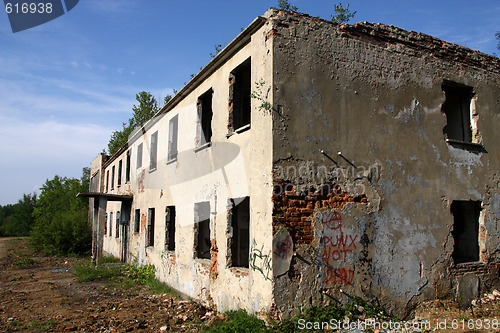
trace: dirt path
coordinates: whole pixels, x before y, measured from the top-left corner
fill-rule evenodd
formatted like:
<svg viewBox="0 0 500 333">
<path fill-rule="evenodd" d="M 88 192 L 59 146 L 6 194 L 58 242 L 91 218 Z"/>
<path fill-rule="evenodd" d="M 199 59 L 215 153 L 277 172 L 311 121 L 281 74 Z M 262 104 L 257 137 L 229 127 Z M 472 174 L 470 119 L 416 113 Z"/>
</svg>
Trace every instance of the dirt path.
<svg viewBox="0 0 500 333">
<path fill-rule="evenodd" d="M 66 331 L 89 332 L 157 332 L 161 331 L 196 332 L 204 320 L 215 318 L 202 305 L 189 301 L 184 301 L 168 295 L 152 295 L 141 289 L 120 290 L 111 288 L 101 282 L 77 282 L 72 268 L 78 260 L 73 258 L 30 256 L 22 247 L 24 240 L 14 245 L 6 240 L 1 240 L 2 256 L 0 260 L 0 332 L 61 332 Z"/>
</svg>

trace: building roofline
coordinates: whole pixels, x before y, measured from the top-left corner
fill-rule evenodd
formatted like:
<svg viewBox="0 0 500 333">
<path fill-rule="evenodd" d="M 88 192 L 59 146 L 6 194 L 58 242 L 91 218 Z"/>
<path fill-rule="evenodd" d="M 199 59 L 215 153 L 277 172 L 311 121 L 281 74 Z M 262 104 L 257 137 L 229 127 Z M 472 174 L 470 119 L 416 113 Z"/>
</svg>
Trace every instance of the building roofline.
<svg viewBox="0 0 500 333">
<path fill-rule="evenodd" d="M 240 33 L 225 47 L 205 66 L 166 104 L 147 122 L 140 128 L 138 128 L 128 141 L 116 152 L 109 158 L 103 166 L 105 168 L 120 156 L 124 152 L 128 149 L 131 144 L 137 140 L 140 136 L 144 134 L 154 125 L 159 121 L 162 116 L 171 110 L 195 89 L 209 76 L 219 68 L 232 56 L 236 53 L 243 47 L 250 42 L 250 38 L 257 30 L 263 26 L 266 21 L 265 17 L 259 16 L 252 21 L 249 26 Z"/>
</svg>

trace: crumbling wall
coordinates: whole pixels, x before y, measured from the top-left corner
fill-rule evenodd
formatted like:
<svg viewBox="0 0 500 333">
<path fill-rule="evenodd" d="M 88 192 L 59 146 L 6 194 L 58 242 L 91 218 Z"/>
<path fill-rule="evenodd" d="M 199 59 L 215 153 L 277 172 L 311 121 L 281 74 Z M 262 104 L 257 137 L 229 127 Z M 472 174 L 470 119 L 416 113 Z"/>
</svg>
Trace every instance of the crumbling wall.
<svg viewBox="0 0 500 333">
<path fill-rule="evenodd" d="M 500 62 L 495 58 L 421 34 L 377 24 L 340 25 L 299 14 L 276 11 L 268 38 L 274 39 L 273 160 L 274 166 L 273 233 L 288 232 L 293 249 L 289 267 L 278 265 L 280 274 L 274 279 L 274 296 L 277 310 L 284 316 L 289 316 L 306 307 L 346 299 L 347 295 L 357 295 L 367 300 L 376 299 L 389 311 L 406 316 L 420 301 L 438 297 L 451 298 L 470 297 L 484 290 L 498 286 L 498 247 L 500 243 L 498 205 L 500 158 L 497 144 L 500 140 L 498 113 L 500 109 Z M 442 85 L 445 80 L 472 87 L 474 91 L 471 125 L 482 141 L 480 145 L 447 142 L 443 132 L 447 119 L 441 108 L 446 98 Z M 479 233 L 480 262 L 455 264 L 453 260 L 454 242 L 453 234 L 454 220 L 449 208 L 454 200 L 481 201 Z"/>
</svg>

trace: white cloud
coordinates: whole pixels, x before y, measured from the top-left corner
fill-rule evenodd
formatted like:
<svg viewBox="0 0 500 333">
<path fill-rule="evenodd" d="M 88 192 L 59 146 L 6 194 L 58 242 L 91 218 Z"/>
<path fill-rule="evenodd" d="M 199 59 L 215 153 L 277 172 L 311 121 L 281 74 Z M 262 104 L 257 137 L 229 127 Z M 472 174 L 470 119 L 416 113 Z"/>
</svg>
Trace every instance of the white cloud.
<svg viewBox="0 0 500 333">
<path fill-rule="evenodd" d="M 23 120 L 10 117 L 0 116 L 0 154 L 2 158 L 0 162 L 0 183 L 4 189 L 10 190 L 0 192 L 0 204 L 14 203 L 25 193 L 30 193 L 47 179 L 51 179 L 56 175 L 71 177 L 80 177 L 82 168 L 89 166 L 91 161 L 107 144 L 112 129 L 93 124 L 69 124 L 51 120 L 38 123 L 28 120 Z"/>
</svg>

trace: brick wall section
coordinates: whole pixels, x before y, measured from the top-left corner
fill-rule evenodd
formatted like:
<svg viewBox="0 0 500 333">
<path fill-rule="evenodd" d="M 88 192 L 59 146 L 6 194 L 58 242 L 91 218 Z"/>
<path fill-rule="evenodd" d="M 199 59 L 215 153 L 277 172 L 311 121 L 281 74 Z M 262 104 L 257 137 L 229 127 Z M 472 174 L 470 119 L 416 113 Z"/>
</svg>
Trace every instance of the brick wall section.
<svg viewBox="0 0 500 333">
<path fill-rule="evenodd" d="M 297 193 L 291 183 L 284 181 L 274 181 L 273 210 L 273 234 L 277 231 L 279 226 L 285 227 L 289 232 L 292 237 L 294 244 L 310 244 L 314 238 L 314 232 L 312 222 L 313 213 L 316 208 L 325 208 L 340 209 L 349 203 L 368 204 L 366 195 L 362 195 L 354 197 L 348 194 L 343 192 L 340 186 L 335 186 L 327 185 L 313 193 Z"/>
<path fill-rule="evenodd" d="M 498 276 L 500 269 L 500 263 L 487 263 L 477 262 L 475 263 L 466 263 L 457 265 L 450 268 L 450 273 L 454 276 L 462 276 L 468 273 L 474 273 L 478 275 L 485 276 L 489 275 L 494 276 Z"/>
<path fill-rule="evenodd" d="M 218 276 L 218 263 L 217 261 L 218 249 L 215 237 L 214 239 L 211 240 L 211 250 L 210 248 L 211 257 L 210 276 L 212 280 L 215 280 Z"/>
</svg>

